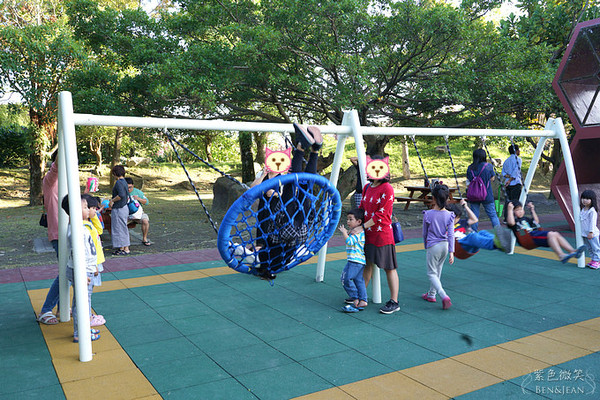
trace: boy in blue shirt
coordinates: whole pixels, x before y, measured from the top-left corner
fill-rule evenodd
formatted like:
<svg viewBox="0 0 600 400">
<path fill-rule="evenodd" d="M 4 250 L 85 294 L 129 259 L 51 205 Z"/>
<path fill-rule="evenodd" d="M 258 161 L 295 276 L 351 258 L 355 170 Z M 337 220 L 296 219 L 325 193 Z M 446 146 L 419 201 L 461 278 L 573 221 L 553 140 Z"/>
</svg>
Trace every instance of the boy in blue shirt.
<svg viewBox="0 0 600 400">
<path fill-rule="evenodd" d="M 341 278 L 342 283 L 349 297 L 346 300 L 346 304 L 341 310 L 345 312 L 357 312 L 364 309 L 367 305 L 367 293 L 363 273 L 366 262 L 364 250 L 365 239 L 364 230 L 362 226 L 364 218 L 364 211 L 361 209 L 352 209 L 347 214 L 347 223 L 349 231 L 343 225 L 338 228 L 345 240 L 347 256 L 347 263 L 342 273 Z"/>
</svg>

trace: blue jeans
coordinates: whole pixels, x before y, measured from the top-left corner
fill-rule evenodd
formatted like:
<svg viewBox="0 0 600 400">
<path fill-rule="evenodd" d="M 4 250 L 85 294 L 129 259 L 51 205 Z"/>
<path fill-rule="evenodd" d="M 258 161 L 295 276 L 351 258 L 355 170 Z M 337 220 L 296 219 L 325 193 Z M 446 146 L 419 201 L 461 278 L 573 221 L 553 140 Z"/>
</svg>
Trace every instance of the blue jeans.
<svg viewBox="0 0 600 400">
<path fill-rule="evenodd" d="M 480 211 L 480 205 L 483 205 L 485 211 L 491 221 L 493 227 L 494 227 L 500 224 L 499 218 L 496 213 L 494 201 L 490 202 L 484 203 L 475 202 L 477 203 L 469 203 L 469 207 L 470 207 L 477 218 L 479 219 Z M 478 222 L 470 226 L 474 231 L 478 231 Z"/>
<path fill-rule="evenodd" d="M 74 331 L 74 337 L 78 337 L 78 323 L 77 308 L 75 290 L 73 294 L 72 311 Z M 86 273 L 88 280 L 87 286 L 88 292 L 88 304 L 90 309 L 89 314 L 91 319 L 91 298 L 93 290 L 93 281 L 94 273 Z M 71 267 L 67 267 L 67 278 L 75 289 L 74 280 L 74 271 Z"/>
<path fill-rule="evenodd" d="M 357 299 L 367 302 L 367 292 L 363 276 L 364 264 L 348 261 L 341 275 L 341 280 L 345 290 L 350 298 Z"/>
<path fill-rule="evenodd" d="M 481 248 L 489 250 L 495 250 L 494 241 L 494 234 L 484 230 L 483 231 L 468 233 L 463 239 L 457 240 L 466 252 L 475 253 Z"/>
<path fill-rule="evenodd" d="M 596 236 L 591 239 L 584 237 L 584 243 L 586 246 L 586 248 L 590 257 L 592 261 L 600 261 L 600 241 L 598 236 Z"/>
<path fill-rule="evenodd" d="M 58 303 L 59 299 L 59 277 L 57 276 L 53 282 L 50 288 L 45 301 L 41 310 L 41 315 L 47 312 L 51 312 Z M 52 240 L 51 243 L 56 253 L 58 258 L 58 240 Z"/>
</svg>

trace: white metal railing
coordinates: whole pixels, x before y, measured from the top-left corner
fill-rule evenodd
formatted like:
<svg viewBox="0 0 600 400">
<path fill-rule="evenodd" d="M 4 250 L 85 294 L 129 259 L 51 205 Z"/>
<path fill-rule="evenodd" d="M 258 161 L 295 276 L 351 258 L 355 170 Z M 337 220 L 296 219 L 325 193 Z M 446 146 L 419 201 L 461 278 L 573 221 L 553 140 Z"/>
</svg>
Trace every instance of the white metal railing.
<svg viewBox="0 0 600 400">
<path fill-rule="evenodd" d="M 75 126 L 103 126 L 198 130 L 268 132 L 293 132 L 293 125 L 280 123 L 245 122 L 142 117 L 106 116 L 73 113 L 71 92 L 60 92 L 59 97 L 59 142 L 64 142 L 64 146 L 59 146 L 67 164 L 63 166 L 64 175 L 59 175 L 59 197 L 61 181 L 67 180 L 71 212 L 77 302 L 82 306 L 77 309 L 87 313 L 88 308 L 83 307 L 87 302 L 86 285 L 84 285 L 85 271 L 80 258 L 83 244 L 79 243 L 81 224 L 80 202 L 76 201 L 79 195 L 79 180 L 77 166 L 77 154 L 75 144 Z M 365 135 L 463 136 L 540 137 L 524 183 L 525 190 L 521 194 L 522 203 L 529 189 L 545 143 L 548 138 L 558 138 L 560 143 L 567 173 L 571 197 L 577 199 L 578 193 L 574 169 L 569 146 L 561 118 L 548 120 L 544 130 L 486 129 L 392 127 L 362 127 L 356 110 L 345 112 L 341 125 L 328 125 L 318 126 L 322 133 L 339 135 L 330 178 L 330 182 L 336 187 L 342 162 L 346 139 L 350 137 L 354 137 L 362 181 L 366 183 L 366 156 L 363 139 Z M 80 318 L 80 360 L 85 361 L 91 360 L 91 345 L 89 329 L 82 326 L 87 318 Z M 579 219 L 579 201 L 572 201 L 577 247 L 583 244 Z M 318 253 L 316 281 L 323 281 L 327 249 L 327 244 Z M 381 295 L 379 270 L 373 272 L 373 303 L 381 303 Z M 61 284 L 61 321 L 68 312 L 63 313 L 62 305 L 68 304 L 68 298 L 62 296 L 66 285 Z M 61 280 L 64 280 L 65 259 L 59 262 Z M 580 257 L 577 264 L 581 268 L 585 268 L 585 257 Z M 65 228 L 60 237 L 64 239 L 66 235 Z"/>
</svg>

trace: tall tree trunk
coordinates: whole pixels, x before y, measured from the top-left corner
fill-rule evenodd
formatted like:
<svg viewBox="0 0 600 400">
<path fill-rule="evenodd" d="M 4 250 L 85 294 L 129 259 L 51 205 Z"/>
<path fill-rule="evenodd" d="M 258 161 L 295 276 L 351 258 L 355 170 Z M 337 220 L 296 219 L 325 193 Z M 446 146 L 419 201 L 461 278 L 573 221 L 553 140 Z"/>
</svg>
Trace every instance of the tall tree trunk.
<svg viewBox="0 0 600 400">
<path fill-rule="evenodd" d="M 239 132 L 239 140 L 241 156 L 242 170 L 242 182 L 253 182 L 255 175 L 252 151 L 252 134 L 247 132 Z"/>
<path fill-rule="evenodd" d="M 213 161 L 212 150 L 213 134 L 209 133 L 207 133 L 203 135 L 202 140 L 203 145 L 206 156 L 207 161 L 212 163 Z"/>
<path fill-rule="evenodd" d="M 374 135 L 370 136 L 365 136 L 364 139 L 366 143 L 366 153 L 371 156 L 378 155 L 385 156 L 385 147 L 390 140 L 390 136 L 380 135 Z"/>
<path fill-rule="evenodd" d="M 44 151 L 40 149 L 36 149 L 34 145 L 29 158 L 30 180 L 30 188 L 29 205 L 33 206 L 42 204 L 42 182 L 45 171 L 45 160 Z"/>
<path fill-rule="evenodd" d="M 42 204 L 43 193 L 42 192 L 42 182 L 45 171 L 46 148 L 48 140 L 47 135 L 52 126 L 43 126 L 40 116 L 34 110 L 30 109 L 29 113 L 31 124 L 29 128 L 31 140 L 31 152 L 29 158 L 30 185 L 29 204 L 33 206 Z"/>
<path fill-rule="evenodd" d="M 91 153 L 94 155 L 95 159 L 95 165 L 94 169 L 96 174 L 99 174 L 102 163 L 102 153 L 101 151 L 102 145 L 100 140 L 91 138 L 89 144 Z"/>
<path fill-rule="evenodd" d="M 111 171 L 113 167 L 119 164 L 120 160 L 121 145 L 122 139 L 122 135 L 123 127 L 117 127 L 115 131 L 115 138 L 114 143 L 113 154 L 110 167 Z M 111 172 L 110 177 L 110 187 L 112 188 L 115 182 L 115 178 Z"/>
<path fill-rule="evenodd" d="M 402 164 L 403 178 L 406 179 L 410 179 L 411 177 L 410 171 L 409 156 L 408 148 L 407 143 L 407 139 L 406 137 L 402 137 L 401 142 L 401 152 Z"/>
<path fill-rule="evenodd" d="M 256 145 L 257 150 L 256 153 L 255 162 L 259 163 L 260 164 L 264 163 L 265 157 L 265 150 L 266 144 L 267 134 L 263 132 L 257 132 L 253 134 Z"/>
</svg>

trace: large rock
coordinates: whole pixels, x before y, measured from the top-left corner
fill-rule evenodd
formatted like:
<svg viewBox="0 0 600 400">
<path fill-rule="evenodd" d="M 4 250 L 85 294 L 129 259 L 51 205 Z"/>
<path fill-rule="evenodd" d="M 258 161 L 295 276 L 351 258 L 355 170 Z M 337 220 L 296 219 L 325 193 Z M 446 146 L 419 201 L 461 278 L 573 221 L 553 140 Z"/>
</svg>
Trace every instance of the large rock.
<svg viewBox="0 0 600 400">
<path fill-rule="evenodd" d="M 135 157 L 131 157 L 127 160 L 125 165 L 128 167 L 133 167 L 138 166 L 142 167 L 143 166 L 147 166 L 151 163 L 151 159 L 146 157 L 141 157 L 133 156 Z"/>
<path fill-rule="evenodd" d="M 230 206 L 247 190 L 240 185 L 223 176 L 223 177 L 218 178 L 213 186 L 213 199 L 212 212 L 226 212 L 230 207 Z"/>
</svg>

